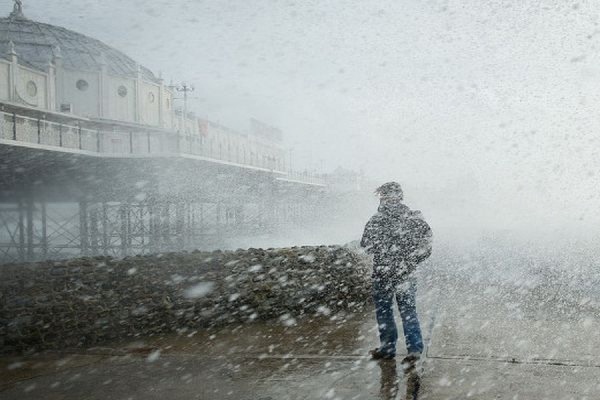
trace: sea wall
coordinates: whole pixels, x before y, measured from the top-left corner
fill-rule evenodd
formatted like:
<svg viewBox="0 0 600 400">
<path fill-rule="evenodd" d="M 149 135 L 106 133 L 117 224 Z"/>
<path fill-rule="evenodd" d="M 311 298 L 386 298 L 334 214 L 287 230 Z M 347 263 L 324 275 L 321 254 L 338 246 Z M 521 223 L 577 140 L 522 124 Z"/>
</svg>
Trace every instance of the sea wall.
<svg viewBox="0 0 600 400">
<path fill-rule="evenodd" d="M 274 249 L 252 249 L 227 252 L 211 252 L 171 253 L 115 259 L 108 257 L 82 258 L 65 261 L 0 266 L 0 346 L 4 352 L 19 352 L 89 346 L 108 341 L 172 332 L 179 329 L 276 319 L 285 324 L 292 324 L 305 314 L 329 314 L 345 310 L 352 311 L 363 307 L 369 297 L 369 262 L 365 257 L 346 248 L 321 246 Z"/>
</svg>

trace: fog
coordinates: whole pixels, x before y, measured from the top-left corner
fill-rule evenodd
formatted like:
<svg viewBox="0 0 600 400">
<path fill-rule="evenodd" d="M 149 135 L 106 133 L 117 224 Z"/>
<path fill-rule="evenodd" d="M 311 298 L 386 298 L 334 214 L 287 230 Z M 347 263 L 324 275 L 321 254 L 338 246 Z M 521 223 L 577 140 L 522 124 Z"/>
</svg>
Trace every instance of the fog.
<svg viewBox="0 0 600 400">
<path fill-rule="evenodd" d="M 26 1 L 25 11 L 33 18 L 72 29 L 100 39 L 120 49 L 170 80 L 191 82 L 197 87 L 189 108 L 199 115 L 242 130 L 251 116 L 267 121 L 283 129 L 287 145 L 293 147 L 292 162 L 307 169 L 330 170 L 339 166 L 363 171 L 376 181 L 397 180 L 405 185 L 408 199 L 441 224 L 517 230 L 528 232 L 569 229 L 576 232 L 592 230 L 600 218 L 597 204 L 599 107 L 598 6 L 595 2 L 531 1 L 465 1 L 389 2 L 252 1 L 210 2 L 200 1 Z"/>
<path fill-rule="evenodd" d="M 122 398 L 375 398 L 416 398 L 420 391 L 429 399 L 598 398 L 600 303 L 597 242 L 600 237 L 600 2 L 552 0 L 440 0 L 412 1 L 230 0 L 4 0 L 0 1 L 0 311 L 0 382 L 0 393 L 11 398 L 83 398 L 105 398 L 107 392 Z M 399 312 L 403 330 L 395 330 L 394 314 Z M 193 87 L 184 106 L 181 88 Z"/>
</svg>

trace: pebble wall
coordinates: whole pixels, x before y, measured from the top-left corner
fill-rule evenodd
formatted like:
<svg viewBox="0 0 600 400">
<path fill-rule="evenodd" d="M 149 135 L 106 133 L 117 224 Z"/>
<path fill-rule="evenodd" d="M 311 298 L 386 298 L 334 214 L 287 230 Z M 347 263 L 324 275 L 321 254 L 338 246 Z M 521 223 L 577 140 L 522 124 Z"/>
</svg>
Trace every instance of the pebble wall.
<svg viewBox="0 0 600 400">
<path fill-rule="evenodd" d="M 356 310 L 365 305 L 369 297 L 369 277 L 370 265 L 367 259 L 347 248 L 335 246 L 254 249 L 220 252 L 171 253 L 115 259 L 107 257 L 83 258 L 65 261 L 0 266 L 0 346 L 4 353 L 89 346 L 108 341 L 172 332 L 180 329 L 273 319 L 289 324 L 306 314 L 329 314 L 344 310 Z"/>
</svg>

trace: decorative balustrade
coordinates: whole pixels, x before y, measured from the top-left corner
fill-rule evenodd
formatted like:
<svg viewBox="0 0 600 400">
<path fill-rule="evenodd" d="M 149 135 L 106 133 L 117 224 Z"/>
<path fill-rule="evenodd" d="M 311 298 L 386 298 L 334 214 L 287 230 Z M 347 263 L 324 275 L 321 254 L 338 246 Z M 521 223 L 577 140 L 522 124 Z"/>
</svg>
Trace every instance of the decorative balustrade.
<svg viewBox="0 0 600 400">
<path fill-rule="evenodd" d="M 200 136 L 174 132 L 154 130 L 142 131 L 97 130 L 28 117 L 12 113 L 0 112 L 0 140 L 9 140 L 46 146 L 55 147 L 63 151 L 76 151 L 106 154 L 108 156 L 146 155 L 150 154 L 161 155 L 188 155 L 199 156 L 218 162 L 226 162 L 278 172 L 288 180 L 316 184 L 322 184 L 321 180 L 313 174 L 308 172 L 280 171 L 275 160 L 266 157 L 252 156 L 244 151 L 224 151 L 217 146 L 211 145 Z"/>
</svg>

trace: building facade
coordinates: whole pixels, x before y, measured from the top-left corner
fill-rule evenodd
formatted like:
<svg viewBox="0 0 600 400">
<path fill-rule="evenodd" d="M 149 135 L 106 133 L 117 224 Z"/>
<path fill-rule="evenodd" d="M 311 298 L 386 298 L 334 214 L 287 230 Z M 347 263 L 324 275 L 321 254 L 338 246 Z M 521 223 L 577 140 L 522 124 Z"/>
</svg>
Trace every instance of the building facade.
<svg viewBox="0 0 600 400">
<path fill-rule="evenodd" d="M 145 132 L 173 133 L 179 135 L 177 150 L 215 159 L 282 172 L 286 168 L 285 156 L 280 137 L 267 138 L 253 132 L 241 133 L 187 113 L 184 106 L 177 108 L 173 105 L 178 95 L 176 88 L 165 84 L 164 80 L 123 53 L 96 39 L 56 26 L 30 20 L 23 13 L 21 1 L 16 1 L 13 12 L 7 18 L 0 18 L 0 111 L 43 120 L 49 123 L 58 122 L 79 129 L 112 132 L 132 132 L 136 135 Z M 127 147 L 127 140 L 116 136 L 104 143 L 104 149 Z M 5 138 L 11 132 L 3 132 Z"/>
</svg>

